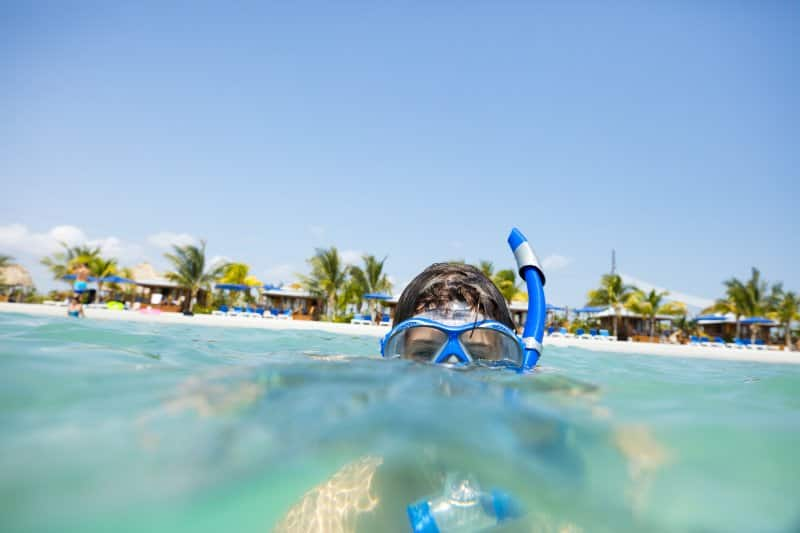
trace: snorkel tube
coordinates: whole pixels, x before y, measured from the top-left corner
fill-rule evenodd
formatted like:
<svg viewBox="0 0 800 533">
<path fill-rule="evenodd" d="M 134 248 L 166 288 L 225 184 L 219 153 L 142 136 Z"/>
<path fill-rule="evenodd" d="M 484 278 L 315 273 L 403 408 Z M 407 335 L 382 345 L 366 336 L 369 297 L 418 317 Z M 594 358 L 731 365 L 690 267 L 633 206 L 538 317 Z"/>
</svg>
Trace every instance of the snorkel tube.
<svg viewBox="0 0 800 533">
<path fill-rule="evenodd" d="M 546 314 L 546 305 L 543 287 L 545 283 L 545 275 L 535 254 L 527 239 L 517 228 L 512 228 L 508 238 L 508 243 L 515 256 L 519 274 L 526 281 L 528 296 L 528 308 L 527 317 L 523 332 L 522 339 L 525 346 L 525 353 L 522 368 L 522 372 L 534 369 L 541 354 Z"/>
</svg>

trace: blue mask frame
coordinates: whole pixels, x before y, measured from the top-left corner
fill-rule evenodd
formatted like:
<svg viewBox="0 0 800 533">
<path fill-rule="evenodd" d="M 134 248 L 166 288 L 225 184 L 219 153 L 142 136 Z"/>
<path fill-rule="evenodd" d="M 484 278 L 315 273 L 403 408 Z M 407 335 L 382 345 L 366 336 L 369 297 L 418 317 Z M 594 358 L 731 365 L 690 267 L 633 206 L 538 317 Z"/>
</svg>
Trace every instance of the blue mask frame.
<svg viewBox="0 0 800 533">
<path fill-rule="evenodd" d="M 455 366 L 462 366 L 472 364 L 481 364 L 485 366 L 500 366 L 521 368 L 524 362 L 525 346 L 521 338 L 514 333 L 510 328 L 499 322 L 491 320 L 486 320 L 454 326 L 446 325 L 432 319 L 421 317 L 413 317 L 399 324 L 383 337 L 381 341 L 381 356 L 386 357 L 396 357 L 391 354 L 386 354 L 386 346 L 391 338 L 415 327 L 428 327 L 437 329 L 447 335 L 447 341 L 430 362 Z M 512 339 L 519 351 L 518 356 L 513 362 L 508 359 L 491 360 L 483 359 L 475 360 L 464 347 L 460 340 L 460 335 L 466 332 L 487 329 L 497 331 Z M 447 362 L 453 355 L 460 361 L 455 364 Z"/>
</svg>

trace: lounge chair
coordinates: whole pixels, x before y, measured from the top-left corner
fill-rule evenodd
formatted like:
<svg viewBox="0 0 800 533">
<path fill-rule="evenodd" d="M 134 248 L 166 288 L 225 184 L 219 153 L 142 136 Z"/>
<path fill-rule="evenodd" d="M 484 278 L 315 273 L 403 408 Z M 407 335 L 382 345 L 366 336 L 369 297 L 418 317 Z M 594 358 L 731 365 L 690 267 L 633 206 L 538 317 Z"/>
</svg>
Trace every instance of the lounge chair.
<svg viewBox="0 0 800 533">
<path fill-rule="evenodd" d="M 381 317 L 380 325 L 383 326 L 390 326 L 391 324 L 391 318 L 389 314 L 384 313 Z"/>
<path fill-rule="evenodd" d="M 261 318 L 261 315 L 258 314 L 256 309 L 252 307 L 249 306 L 248 305 L 242 314 L 242 316 L 249 318 Z"/>
<path fill-rule="evenodd" d="M 366 314 L 360 314 L 356 313 L 351 321 L 351 324 L 362 325 L 369 325 L 372 323 L 370 315 Z"/>
<path fill-rule="evenodd" d="M 617 337 L 609 334 L 609 331 L 604 329 L 600 329 L 599 331 L 599 335 L 594 338 L 598 339 L 612 341 L 616 341 Z"/>
<path fill-rule="evenodd" d="M 553 335 L 554 331 L 555 331 L 555 327 L 554 326 L 550 326 L 547 330 L 547 335 Z"/>
<path fill-rule="evenodd" d="M 277 319 L 284 320 L 292 320 L 292 311 L 291 309 L 287 309 L 277 315 Z"/>
<path fill-rule="evenodd" d="M 568 332 L 567 328 L 563 327 L 561 327 L 551 335 L 554 337 L 561 337 L 565 338 L 569 336 L 570 335 Z"/>
</svg>

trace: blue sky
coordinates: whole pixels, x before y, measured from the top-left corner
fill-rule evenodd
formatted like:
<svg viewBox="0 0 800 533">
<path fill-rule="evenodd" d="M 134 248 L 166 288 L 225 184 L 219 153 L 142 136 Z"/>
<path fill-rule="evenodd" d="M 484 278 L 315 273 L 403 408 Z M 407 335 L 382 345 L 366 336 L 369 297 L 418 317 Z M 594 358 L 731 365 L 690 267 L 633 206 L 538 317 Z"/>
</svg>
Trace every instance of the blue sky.
<svg viewBox="0 0 800 533">
<path fill-rule="evenodd" d="M 800 160 L 799 68 L 800 3 L 780 2 L 565 3 L 508 2 L 174 3 L 5 2 L 0 7 L 0 249 L 30 268 L 40 289 L 55 286 L 36 261 L 60 239 L 95 241 L 128 265 L 147 259 L 162 267 L 165 244 L 207 238 L 210 254 L 247 262 L 263 281 L 290 281 L 317 247 L 335 245 L 353 258 L 363 251 L 388 257 L 388 271 L 400 285 L 436 259 L 492 260 L 501 268 L 513 264 L 504 239 L 514 224 L 525 232 L 548 267 L 548 300 L 576 306 L 609 266 L 611 249 L 615 247 L 620 271 L 643 282 L 701 299 L 719 296 L 723 279 L 758 266 L 766 277 L 800 290 L 797 201 Z"/>
</svg>

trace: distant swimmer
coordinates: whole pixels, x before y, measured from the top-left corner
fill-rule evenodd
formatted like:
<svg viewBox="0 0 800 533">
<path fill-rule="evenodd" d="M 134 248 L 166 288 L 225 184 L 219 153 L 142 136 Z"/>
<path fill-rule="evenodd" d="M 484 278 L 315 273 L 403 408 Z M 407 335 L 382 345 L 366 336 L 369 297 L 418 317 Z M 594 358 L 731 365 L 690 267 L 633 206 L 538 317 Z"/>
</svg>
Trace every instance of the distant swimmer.
<svg viewBox="0 0 800 533">
<path fill-rule="evenodd" d="M 82 304 L 77 296 L 73 296 L 70 301 L 67 311 L 68 316 L 77 318 L 84 317 L 84 310 Z"/>
</svg>

